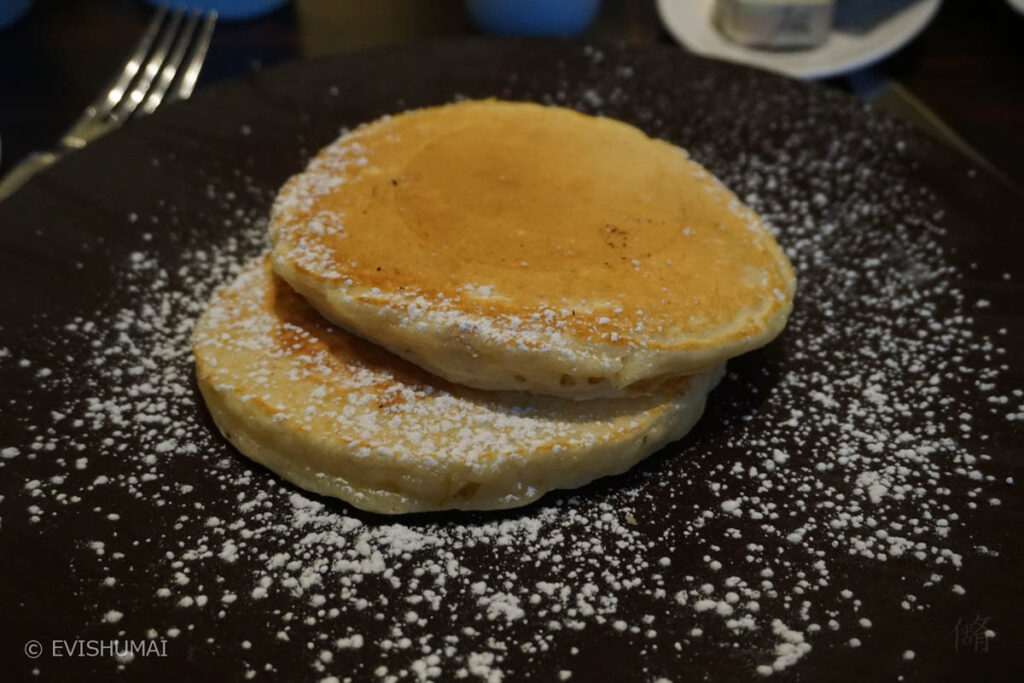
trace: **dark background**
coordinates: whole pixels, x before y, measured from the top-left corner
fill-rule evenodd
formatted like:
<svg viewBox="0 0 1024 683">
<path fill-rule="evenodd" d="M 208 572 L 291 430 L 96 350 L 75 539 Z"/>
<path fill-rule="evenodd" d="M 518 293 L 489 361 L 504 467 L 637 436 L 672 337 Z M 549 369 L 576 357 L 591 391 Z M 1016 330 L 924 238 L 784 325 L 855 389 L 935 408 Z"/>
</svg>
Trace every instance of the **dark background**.
<svg viewBox="0 0 1024 683">
<path fill-rule="evenodd" d="M 1004 0 L 946 0 L 933 23 L 915 41 L 876 67 L 877 75 L 898 81 L 1020 188 L 1024 183 L 1024 16 L 1013 11 Z M 26 18 L 0 32 L 0 130 L 3 146 L 0 173 L 32 150 L 49 147 L 120 67 L 150 16 L 153 8 L 139 0 L 38 0 Z M 219 23 L 198 87 L 291 60 L 378 45 L 406 43 L 432 38 L 457 37 L 476 33 L 460 0 L 295 0 L 282 9 L 258 19 L 237 23 Z M 585 38 L 643 44 L 672 42 L 657 16 L 654 0 L 603 0 L 601 13 Z M 878 106 L 921 123 L 920 111 L 884 95 L 877 100 Z M 827 80 L 827 87 L 850 89 L 847 79 Z"/>
</svg>

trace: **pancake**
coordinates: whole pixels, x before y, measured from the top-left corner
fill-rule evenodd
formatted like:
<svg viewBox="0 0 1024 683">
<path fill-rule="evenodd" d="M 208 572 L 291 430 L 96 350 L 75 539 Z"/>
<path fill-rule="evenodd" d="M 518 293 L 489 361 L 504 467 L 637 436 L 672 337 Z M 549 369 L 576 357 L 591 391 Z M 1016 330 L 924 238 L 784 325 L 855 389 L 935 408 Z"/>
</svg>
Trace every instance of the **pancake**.
<svg viewBox="0 0 1024 683">
<path fill-rule="evenodd" d="M 580 399 L 651 392 L 667 378 L 701 372 L 773 339 L 782 329 L 791 309 L 795 280 L 790 264 L 760 219 L 684 151 L 624 123 L 554 107 L 489 100 L 465 102 L 382 118 L 342 136 L 285 184 L 274 203 L 270 227 L 275 270 L 329 319 L 450 381 L 488 390 L 517 390 Z"/>
<path fill-rule="evenodd" d="M 707 393 L 722 371 L 683 379 L 651 396 L 581 402 L 514 392 L 484 392 L 451 384 L 361 339 L 332 326 L 271 271 L 268 257 L 252 262 L 233 283 L 216 293 L 193 333 L 198 383 L 217 427 L 238 450 L 304 489 L 342 499 L 368 512 L 393 513 L 455 509 L 497 509 L 525 505 L 552 489 L 577 487 L 603 476 L 623 472 L 646 456 L 688 432 L 702 414 Z"/>
</svg>

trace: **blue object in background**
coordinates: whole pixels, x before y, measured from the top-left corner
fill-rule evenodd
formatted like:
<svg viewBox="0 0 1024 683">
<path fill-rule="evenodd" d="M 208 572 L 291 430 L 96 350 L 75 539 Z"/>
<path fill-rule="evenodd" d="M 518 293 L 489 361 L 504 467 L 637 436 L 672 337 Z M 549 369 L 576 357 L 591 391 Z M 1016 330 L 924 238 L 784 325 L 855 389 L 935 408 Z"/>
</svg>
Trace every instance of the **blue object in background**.
<svg viewBox="0 0 1024 683">
<path fill-rule="evenodd" d="M 32 4 L 33 0 L 0 0 L 0 30 L 12 24 L 22 17 L 28 11 Z"/>
<path fill-rule="evenodd" d="M 171 8 L 183 6 L 191 10 L 217 10 L 219 20 L 243 20 L 266 14 L 281 7 L 289 1 L 287 0 L 145 0 L 154 5 L 167 5 Z M 0 0 L 1 4 L 6 0 Z"/>
<path fill-rule="evenodd" d="M 599 0 L 467 0 L 467 7 L 476 24 L 485 32 L 507 36 L 571 36 L 583 32 L 593 20 L 599 7 Z"/>
</svg>

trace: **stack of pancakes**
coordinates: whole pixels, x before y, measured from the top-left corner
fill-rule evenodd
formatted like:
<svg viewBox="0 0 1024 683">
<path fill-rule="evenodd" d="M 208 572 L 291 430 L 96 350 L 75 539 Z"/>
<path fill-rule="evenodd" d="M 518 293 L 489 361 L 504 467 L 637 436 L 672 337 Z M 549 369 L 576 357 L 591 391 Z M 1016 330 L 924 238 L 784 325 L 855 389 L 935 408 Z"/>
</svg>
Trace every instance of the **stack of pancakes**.
<svg viewBox="0 0 1024 683">
<path fill-rule="evenodd" d="M 682 150 L 626 124 L 561 108 L 491 100 L 464 102 L 381 118 L 337 139 L 279 191 L 270 220 L 272 249 L 216 294 L 194 332 L 198 383 L 219 429 L 241 452 L 302 487 L 377 513 L 506 508 L 527 504 L 552 489 L 577 487 L 602 476 L 622 472 L 693 427 L 729 358 L 769 342 L 781 331 L 791 310 L 795 281 L 790 264 L 757 215 Z"/>
</svg>

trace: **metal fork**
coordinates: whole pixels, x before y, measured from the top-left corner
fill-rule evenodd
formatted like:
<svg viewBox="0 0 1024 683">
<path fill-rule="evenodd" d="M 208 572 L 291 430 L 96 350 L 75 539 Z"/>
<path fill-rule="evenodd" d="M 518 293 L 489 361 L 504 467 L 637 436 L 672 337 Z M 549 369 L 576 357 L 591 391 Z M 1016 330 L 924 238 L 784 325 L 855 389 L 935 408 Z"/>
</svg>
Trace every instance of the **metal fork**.
<svg viewBox="0 0 1024 683">
<path fill-rule="evenodd" d="M 80 117 L 60 139 L 56 148 L 48 151 L 34 152 L 10 170 L 0 182 L 0 200 L 5 199 L 37 173 L 50 166 L 68 152 L 79 149 L 108 132 L 119 127 L 134 116 L 150 114 L 162 103 L 187 98 L 191 95 L 207 52 L 217 17 L 216 11 L 187 13 L 183 7 L 170 13 L 165 5 L 158 10 L 120 72 L 105 91 L 87 107 Z"/>
</svg>

